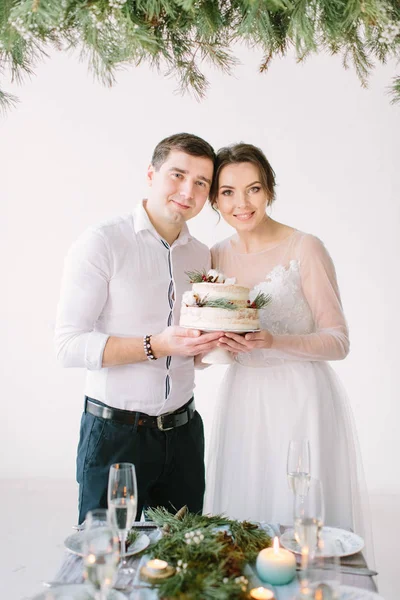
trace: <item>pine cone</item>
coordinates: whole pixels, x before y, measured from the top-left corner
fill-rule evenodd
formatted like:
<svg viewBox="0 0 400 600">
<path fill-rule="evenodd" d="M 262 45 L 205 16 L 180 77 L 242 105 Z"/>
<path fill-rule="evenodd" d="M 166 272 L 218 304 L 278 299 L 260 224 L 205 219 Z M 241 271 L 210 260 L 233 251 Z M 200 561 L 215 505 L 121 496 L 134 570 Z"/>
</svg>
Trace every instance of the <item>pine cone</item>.
<svg viewBox="0 0 400 600">
<path fill-rule="evenodd" d="M 243 567 L 242 561 L 238 561 L 236 558 L 228 557 L 225 562 L 224 565 L 224 573 L 226 577 L 241 576 L 242 574 L 242 565 Z"/>
<path fill-rule="evenodd" d="M 162 531 L 163 533 L 168 535 L 170 532 L 171 531 L 170 526 L 169 524 L 164 524 L 162 528 Z"/>
<path fill-rule="evenodd" d="M 258 525 L 257 524 L 246 521 L 244 521 L 243 520 L 242 525 L 244 529 L 249 531 L 250 530 L 254 530 L 258 529 Z"/>
<path fill-rule="evenodd" d="M 188 513 L 188 508 L 185 504 L 183 507 L 181 507 L 175 515 L 175 517 L 179 520 L 183 520 L 184 518 Z"/>
</svg>

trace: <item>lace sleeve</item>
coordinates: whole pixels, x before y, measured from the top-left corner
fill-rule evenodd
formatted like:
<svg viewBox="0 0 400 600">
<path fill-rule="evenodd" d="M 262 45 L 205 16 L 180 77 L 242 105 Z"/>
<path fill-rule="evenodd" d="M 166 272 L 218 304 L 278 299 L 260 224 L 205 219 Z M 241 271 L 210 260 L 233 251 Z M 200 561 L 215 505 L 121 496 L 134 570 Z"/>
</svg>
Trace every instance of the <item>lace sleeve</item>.
<svg viewBox="0 0 400 600">
<path fill-rule="evenodd" d="M 349 350 L 349 343 L 348 330 L 342 308 L 335 270 L 332 260 L 322 242 L 316 237 L 306 234 L 300 243 L 299 254 L 301 281 L 303 292 L 312 312 L 315 328 L 315 333 L 300 335 L 274 335 L 273 344 L 269 355 L 284 358 L 291 357 L 306 360 L 339 360 L 345 358 Z"/>
</svg>

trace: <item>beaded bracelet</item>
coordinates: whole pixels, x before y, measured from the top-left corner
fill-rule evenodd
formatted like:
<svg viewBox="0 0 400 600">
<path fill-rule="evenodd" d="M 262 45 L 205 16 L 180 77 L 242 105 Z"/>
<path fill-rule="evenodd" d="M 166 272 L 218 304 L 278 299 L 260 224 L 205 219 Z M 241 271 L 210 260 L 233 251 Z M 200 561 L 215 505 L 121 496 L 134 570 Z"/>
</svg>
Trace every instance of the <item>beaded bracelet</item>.
<svg viewBox="0 0 400 600">
<path fill-rule="evenodd" d="M 152 350 L 150 341 L 151 335 L 145 335 L 143 339 L 143 344 L 145 353 L 148 360 L 157 360 L 157 359 L 154 355 Z"/>
</svg>

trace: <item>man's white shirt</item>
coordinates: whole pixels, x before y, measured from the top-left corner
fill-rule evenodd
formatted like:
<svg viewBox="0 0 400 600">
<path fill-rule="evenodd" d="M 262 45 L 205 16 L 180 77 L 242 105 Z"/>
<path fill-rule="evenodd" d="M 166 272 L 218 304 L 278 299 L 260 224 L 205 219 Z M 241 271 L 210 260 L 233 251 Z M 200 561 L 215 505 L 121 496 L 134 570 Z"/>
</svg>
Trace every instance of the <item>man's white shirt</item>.
<svg viewBox="0 0 400 600">
<path fill-rule="evenodd" d="M 169 325 L 178 325 L 182 294 L 192 287 L 184 271 L 210 269 L 210 253 L 208 247 L 191 236 L 185 223 L 177 240 L 170 246 L 158 235 L 141 202 L 129 216 L 117 218 L 89 229 L 74 243 L 66 258 L 56 324 L 55 339 L 58 358 L 65 367 L 85 367 L 87 371 L 85 394 L 112 407 L 154 415 L 176 410 L 192 398 L 194 386 L 194 372 L 193 357 L 173 356 L 127 365 L 102 368 L 103 351 L 109 336 L 140 338 L 147 334 L 158 334 Z"/>
</svg>

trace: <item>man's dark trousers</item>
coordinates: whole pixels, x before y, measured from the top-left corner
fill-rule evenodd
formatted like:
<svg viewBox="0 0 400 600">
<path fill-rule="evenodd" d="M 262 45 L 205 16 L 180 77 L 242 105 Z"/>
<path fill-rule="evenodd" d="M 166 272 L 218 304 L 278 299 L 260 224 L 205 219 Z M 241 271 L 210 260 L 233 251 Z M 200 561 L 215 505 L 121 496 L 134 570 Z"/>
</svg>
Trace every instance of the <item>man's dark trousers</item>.
<svg viewBox="0 0 400 600">
<path fill-rule="evenodd" d="M 111 464 L 118 462 L 129 462 L 135 464 L 138 486 L 138 505 L 136 518 L 140 519 L 142 510 L 151 507 L 162 506 L 171 511 L 179 510 L 183 505 L 187 505 L 190 511 L 202 513 L 205 486 L 204 449 L 204 433 L 202 420 L 197 410 L 187 424 L 165 431 L 145 426 L 122 424 L 111 419 L 104 419 L 85 412 L 82 416 L 77 459 L 77 480 L 79 484 L 79 523 L 83 522 L 88 511 L 95 508 L 107 507 L 107 495 L 108 475 Z"/>
</svg>

